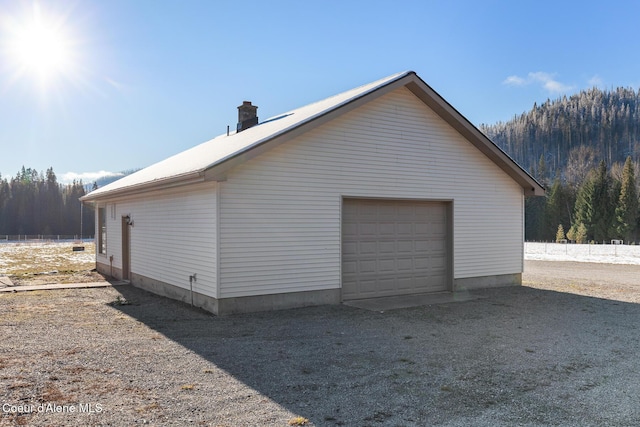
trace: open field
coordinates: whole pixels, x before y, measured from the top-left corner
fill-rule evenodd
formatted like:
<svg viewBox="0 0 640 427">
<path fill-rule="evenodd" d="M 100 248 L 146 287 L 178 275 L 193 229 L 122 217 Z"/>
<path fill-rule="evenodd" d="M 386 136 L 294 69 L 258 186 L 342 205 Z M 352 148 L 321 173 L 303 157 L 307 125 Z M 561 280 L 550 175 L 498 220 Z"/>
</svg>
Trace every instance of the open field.
<svg viewBox="0 0 640 427">
<path fill-rule="evenodd" d="M 95 246 L 93 242 L 78 244 L 71 242 L 40 242 L 36 243 L 26 242 L 18 243 L 0 243 L 0 276 L 9 276 L 15 285 L 30 284 L 73 283 L 99 280 L 103 277 L 92 271 L 95 267 Z M 75 246 L 84 246 L 85 250 L 75 252 L 71 249 Z"/>
<path fill-rule="evenodd" d="M 292 423 L 321 426 L 494 426 L 498 425 L 629 426 L 640 425 L 640 360 L 640 285 L 632 280 L 640 275 L 640 266 L 526 261 L 523 279 L 528 286 L 482 291 L 471 301 L 378 312 L 343 306 L 329 306 L 224 317 L 215 317 L 183 304 L 129 286 L 95 289 L 44 291 L 0 295 L 0 403 L 0 425 L 67 426 L 113 425 L 196 426 L 287 426 Z"/>
<path fill-rule="evenodd" d="M 526 242 L 524 246 L 525 254 L 525 259 L 530 260 L 559 261 L 565 261 L 618 264 L 629 264 L 640 265 L 640 245 L 622 245 L 600 244 L 572 244 L 548 243 Z"/>
</svg>

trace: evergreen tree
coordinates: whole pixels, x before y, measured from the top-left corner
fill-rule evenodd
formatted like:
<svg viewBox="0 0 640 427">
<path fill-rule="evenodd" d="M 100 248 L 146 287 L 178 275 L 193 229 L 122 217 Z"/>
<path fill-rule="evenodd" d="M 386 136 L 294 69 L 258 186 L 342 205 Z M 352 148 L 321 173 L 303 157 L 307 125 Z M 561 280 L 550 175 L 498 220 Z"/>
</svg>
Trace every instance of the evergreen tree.
<svg viewBox="0 0 640 427">
<path fill-rule="evenodd" d="M 553 236 L 556 231 L 558 223 L 563 225 L 564 229 L 568 229 L 571 224 L 571 216 L 575 202 L 575 196 L 568 186 L 563 185 L 559 176 L 556 176 L 551 188 L 547 190 L 545 213 L 545 232 L 549 239 Z"/>
<path fill-rule="evenodd" d="M 11 198 L 8 202 L 7 207 L 7 220 L 11 229 L 17 234 L 38 234 L 38 207 L 36 201 L 39 195 L 38 186 L 39 176 L 36 170 L 31 169 L 27 169 L 23 166 L 20 172 L 11 181 Z"/>
<path fill-rule="evenodd" d="M 64 190 L 65 210 L 64 215 L 65 225 L 65 229 L 71 231 L 71 234 L 80 234 L 81 211 L 79 198 L 85 194 L 83 184 L 74 180 L 71 185 L 68 185 Z"/>
<path fill-rule="evenodd" d="M 598 242 L 605 241 L 609 236 L 613 213 L 611 198 L 611 181 L 608 175 L 606 165 L 602 160 L 597 169 L 591 171 L 583 184 L 579 190 L 576 200 L 574 215 L 574 222 L 581 223 L 585 226 L 587 233 L 587 238 Z"/>
<path fill-rule="evenodd" d="M 585 228 L 587 231 L 587 238 L 592 237 L 589 231 L 592 223 L 593 211 L 593 178 L 591 173 L 580 187 L 577 194 L 574 211 L 574 236 L 577 231 L 578 224 L 586 224 Z"/>
<path fill-rule="evenodd" d="M 557 229 L 556 236 L 556 243 L 560 243 L 566 239 L 565 233 L 562 224 L 559 224 Z"/>
<path fill-rule="evenodd" d="M 0 232 L 1 234 L 7 225 L 7 206 L 8 202 L 11 197 L 10 187 L 6 179 L 2 179 L 0 174 Z"/>
<path fill-rule="evenodd" d="M 537 173 L 535 176 L 539 183 L 544 187 L 546 187 L 548 183 L 547 181 L 548 175 L 548 171 L 544 156 L 545 155 L 541 155 L 538 162 Z"/>
<path fill-rule="evenodd" d="M 617 237 L 621 238 L 628 242 L 635 241 L 638 223 L 638 196 L 636 188 L 636 183 L 632 161 L 630 155 L 626 160 L 624 166 L 620 191 L 617 206 L 615 210 L 615 229 L 617 233 Z"/>
<path fill-rule="evenodd" d="M 587 230 L 586 226 L 582 223 L 579 223 L 576 230 L 575 237 L 576 243 L 582 244 L 587 242 Z"/>
<path fill-rule="evenodd" d="M 567 230 L 566 236 L 569 241 L 575 241 L 576 239 L 577 225 L 575 224 L 573 225 L 572 225 L 568 232 Z"/>
<path fill-rule="evenodd" d="M 594 240 L 601 242 L 607 240 L 610 236 L 610 231 L 613 221 L 613 214 L 614 212 L 611 195 L 611 180 L 608 174 L 606 165 L 603 159 L 599 164 L 595 178 L 593 189 L 594 193 L 593 198 L 594 208 L 592 220 Z"/>
<path fill-rule="evenodd" d="M 610 181 L 611 185 L 610 190 L 610 203 L 611 221 L 609 231 L 609 237 L 611 238 L 622 239 L 618 232 L 616 220 L 616 211 L 617 205 L 622 189 L 622 185 L 621 180 L 616 179 L 610 174 Z"/>
<path fill-rule="evenodd" d="M 566 235 L 569 240 L 579 244 L 585 243 L 587 240 L 587 230 L 583 223 L 574 223 L 571 228 Z"/>
<path fill-rule="evenodd" d="M 46 209 L 41 209 L 41 234 L 53 234 L 55 230 L 60 230 L 61 226 L 63 202 L 61 191 L 55 174 L 52 167 L 46 171 L 46 180 L 43 184 L 42 199 L 42 203 Z"/>
<path fill-rule="evenodd" d="M 81 182 L 63 186 L 59 184 L 52 168 L 47 169 L 46 176 L 34 170 L 23 166 L 16 176 L 9 181 L 0 177 L 0 234 L 15 235 L 19 234 L 40 235 L 76 235 L 80 233 L 80 203 L 78 199 L 85 194 L 85 189 Z M 85 205 L 82 221 L 84 235 L 88 236 L 93 234 L 94 220 L 92 209 Z"/>
</svg>

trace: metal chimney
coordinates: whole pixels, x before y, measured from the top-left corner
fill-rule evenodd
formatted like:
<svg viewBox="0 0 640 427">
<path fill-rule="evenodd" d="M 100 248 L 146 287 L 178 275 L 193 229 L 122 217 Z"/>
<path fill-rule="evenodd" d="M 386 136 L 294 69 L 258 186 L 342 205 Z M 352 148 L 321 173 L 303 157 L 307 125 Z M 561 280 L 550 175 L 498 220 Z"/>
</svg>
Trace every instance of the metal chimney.
<svg viewBox="0 0 640 427">
<path fill-rule="evenodd" d="M 257 109 L 259 107 L 252 105 L 251 101 L 243 101 L 242 105 L 238 107 L 238 115 L 237 132 L 240 132 L 253 126 L 258 124 Z"/>
</svg>

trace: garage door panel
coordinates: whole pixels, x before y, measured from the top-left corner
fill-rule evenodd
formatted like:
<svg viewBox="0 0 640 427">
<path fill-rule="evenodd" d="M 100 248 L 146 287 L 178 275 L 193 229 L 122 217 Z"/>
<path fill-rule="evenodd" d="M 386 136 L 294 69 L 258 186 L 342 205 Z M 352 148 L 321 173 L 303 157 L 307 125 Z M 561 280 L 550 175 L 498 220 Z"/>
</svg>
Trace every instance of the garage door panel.
<svg viewBox="0 0 640 427">
<path fill-rule="evenodd" d="M 361 256 L 375 256 L 378 252 L 378 242 L 374 241 L 362 241 L 364 242 L 360 242 L 358 249 L 358 254 Z"/>
<path fill-rule="evenodd" d="M 412 223 L 398 223 L 397 226 L 397 233 L 400 235 L 411 235 L 415 233 L 416 232 L 414 229 L 414 224 Z"/>
<path fill-rule="evenodd" d="M 434 225 L 430 223 L 428 224 L 416 224 L 414 227 L 414 231 L 412 234 L 417 236 L 426 237 L 430 237 L 434 235 Z"/>
<path fill-rule="evenodd" d="M 358 273 L 364 274 L 371 273 L 376 273 L 377 271 L 377 263 L 374 259 L 369 261 L 361 261 L 355 264 L 358 266 L 358 270 L 355 272 Z"/>
<path fill-rule="evenodd" d="M 406 277 L 402 278 L 397 279 L 397 289 L 401 291 L 408 291 L 403 293 L 411 293 L 411 291 L 415 286 L 415 278 L 413 277 Z"/>
<path fill-rule="evenodd" d="M 375 288 L 375 280 L 357 280 L 355 283 L 357 284 L 356 293 L 353 294 L 356 295 L 365 295 L 369 294 L 370 295 L 373 291 L 371 290 Z"/>
<path fill-rule="evenodd" d="M 441 253 L 446 251 L 446 247 L 447 247 L 446 241 L 442 240 L 436 240 L 429 242 L 429 249 L 427 249 L 431 252 L 436 252 Z"/>
<path fill-rule="evenodd" d="M 343 206 L 343 230 L 350 231 L 343 234 L 343 300 L 447 290 L 448 285 L 448 269 L 447 208 L 445 203 L 418 201 L 366 200 L 353 200 L 345 199 Z"/>
<path fill-rule="evenodd" d="M 377 204 L 376 201 L 371 201 L 371 205 L 373 206 L 372 212 L 377 212 L 379 216 L 391 216 L 391 217 L 395 216 L 396 212 L 396 206 L 395 206 L 391 204 Z"/>
<path fill-rule="evenodd" d="M 358 227 L 357 223 L 345 222 L 343 225 L 342 230 L 343 236 L 357 236 L 358 234 Z"/>
<path fill-rule="evenodd" d="M 397 270 L 400 272 L 405 272 L 409 271 L 410 272 L 414 270 L 415 268 L 414 264 L 414 260 L 412 258 L 406 259 L 408 258 L 401 258 L 397 260 Z"/>
<path fill-rule="evenodd" d="M 379 223 L 378 226 L 377 235 L 380 236 L 389 236 L 391 237 L 395 235 L 396 231 L 396 224 L 392 223 Z"/>
<path fill-rule="evenodd" d="M 358 226 L 358 233 L 363 236 L 374 236 L 374 237 L 378 235 L 378 224 L 376 223 L 371 222 L 369 223 L 360 223 Z"/>
<path fill-rule="evenodd" d="M 358 246 L 357 242 L 345 242 L 342 247 L 343 257 L 349 257 L 357 255 L 358 251 Z"/>
<path fill-rule="evenodd" d="M 357 261 L 343 261 L 342 266 L 342 271 L 344 275 L 351 275 L 355 276 L 358 271 L 357 265 Z"/>
<path fill-rule="evenodd" d="M 396 253 L 401 254 L 410 254 L 414 252 L 415 250 L 415 243 L 412 241 L 401 240 L 403 241 L 398 241 L 396 244 L 396 249 L 397 247 Z"/>
<path fill-rule="evenodd" d="M 377 288 L 372 288 L 372 292 L 376 293 L 380 290 L 384 290 L 385 292 L 389 292 L 393 293 L 394 290 L 397 282 L 395 277 L 382 277 L 377 280 Z"/>
<path fill-rule="evenodd" d="M 428 217 L 434 213 L 438 213 L 438 207 L 433 205 L 420 204 L 412 205 L 412 209 L 415 214 L 416 215 L 422 217 Z"/>
<path fill-rule="evenodd" d="M 414 243 L 414 252 L 429 252 L 431 248 L 431 242 L 428 240 L 416 240 Z"/>
<path fill-rule="evenodd" d="M 378 272 L 383 274 L 387 273 L 391 273 L 395 272 L 397 268 L 396 265 L 396 260 L 394 259 L 382 259 L 384 260 L 379 260 L 378 265 Z"/>
<path fill-rule="evenodd" d="M 427 257 L 415 257 L 414 262 L 415 267 L 417 270 L 424 271 L 428 270 L 431 266 L 432 265 L 431 258 Z"/>
<path fill-rule="evenodd" d="M 408 204 L 396 204 L 395 207 L 394 219 L 400 221 L 411 221 L 415 216 L 415 207 Z"/>
<path fill-rule="evenodd" d="M 447 264 L 446 259 L 446 257 L 442 256 L 437 257 L 435 256 L 430 258 L 430 266 L 432 269 L 436 269 L 441 271 L 445 269 Z"/>
<path fill-rule="evenodd" d="M 381 254 L 395 254 L 396 252 L 397 242 L 393 241 L 389 242 L 380 241 L 379 243 L 378 241 L 378 252 Z"/>
</svg>

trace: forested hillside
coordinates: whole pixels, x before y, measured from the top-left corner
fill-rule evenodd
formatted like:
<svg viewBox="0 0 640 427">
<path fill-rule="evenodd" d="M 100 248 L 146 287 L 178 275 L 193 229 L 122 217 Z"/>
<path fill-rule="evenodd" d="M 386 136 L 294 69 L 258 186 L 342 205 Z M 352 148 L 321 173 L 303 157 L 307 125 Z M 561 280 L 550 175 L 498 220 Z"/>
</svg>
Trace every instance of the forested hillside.
<svg viewBox="0 0 640 427">
<path fill-rule="evenodd" d="M 622 239 L 628 242 L 637 240 L 640 220 L 638 216 L 638 202 L 640 166 L 640 93 L 628 88 L 605 91 L 594 88 L 577 94 L 533 106 L 532 110 L 515 117 L 510 121 L 489 126 L 481 125 L 481 130 L 547 187 L 547 196 L 543 198 L 531 198 L 526 201 L 526 239 L 550 241 L 566 237 L 570 240 L 603 242 L 612 239 Z"/>
<path fill-rule="evenodd" d="M 546 102 L 540 105 L 535 104 L 530 111 L 514 117 L 510 122 L 500 122 L 492 126 L 482 125 L 481 130 L 516 160 L 522 166 L 537 173 L 538 160 L 543 157 L 547 170 L 543 179 L 553 179 L 557 171 L 563 172 L 582 156 L 577 152 L 583 147 L 588 147 L 589 154 L 593 154 L 596 165 L 601 159 L 610 166 L 617 162 L 624 162 L 627 156 L 631 156 L 633 161 L 637 161 L 640 154 L 640 91 L 636 92 L 629 88 L 619 88 L 614 91 L 602 91 L 595 88 L 572 96 Z"/>
<path fill-rule="evenodd" d="M 80 235 L 81 211 L 79 198 L 85 194 L 85 189 L 81 181 L 66 185 L 59 184 L 52 168 L 48 169 L 44 175 L 33 169 L 23 167 L 14 178 L 3 178 L 0 174 L 0 235 L 14 235 L 18 234 L 39 235 Z M 94 234 L 94 217 L 93 212 L 89 206 L 84 206 L 82 222 L 83 235 L 89 236 Z"/>
</svg>

